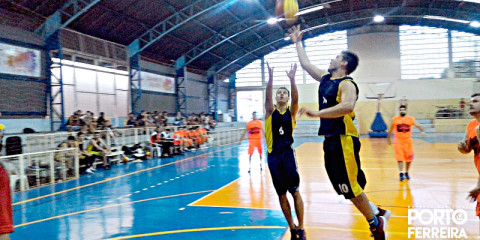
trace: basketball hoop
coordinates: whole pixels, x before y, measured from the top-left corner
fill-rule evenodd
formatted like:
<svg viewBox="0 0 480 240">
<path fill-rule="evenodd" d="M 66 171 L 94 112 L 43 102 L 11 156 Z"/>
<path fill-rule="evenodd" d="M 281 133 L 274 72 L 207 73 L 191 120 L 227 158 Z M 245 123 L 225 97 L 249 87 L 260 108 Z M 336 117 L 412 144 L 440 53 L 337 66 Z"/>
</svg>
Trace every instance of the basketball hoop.
<svg viewBox="0 0 480 240">
<path fill-rule="evenodd" d="M 393 82 L 370 82 L 372 83 L 367 83 L 368 88 L 365 97 L 368 99 L 380 99 L 395 98 L 395 94 L 393 91 Z"/>
</svg>

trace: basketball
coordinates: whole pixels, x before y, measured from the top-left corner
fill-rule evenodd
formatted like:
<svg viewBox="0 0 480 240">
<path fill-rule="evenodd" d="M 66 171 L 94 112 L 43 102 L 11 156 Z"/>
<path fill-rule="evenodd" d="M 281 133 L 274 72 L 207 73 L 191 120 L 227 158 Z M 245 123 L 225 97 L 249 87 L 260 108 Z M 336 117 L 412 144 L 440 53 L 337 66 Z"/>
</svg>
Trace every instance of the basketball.
<svg viewBox="0 0 480 240">
<path fill-rule="evenodd" d="M 146 152 L 146 154 L 145 152 L 146 156 L 150 156 L 151 154 L 151 152 Z"/>
<path fill-rule="evenodd" d="M 122 161 L 123 159 L 123 163 L 127 163 L 129 160 L 129 158 L 125 156 L 126 157 L 123 157 Z"/>
<path fill-rule="evenodd" d="M 285 22 L 288 26 L 292 25 L 297 21 L 298 17 L 294 15 L 299 12 L 298 1 L 296 0 L 277 0 L 276 3 L 276 10 L 275 12 L 277 16 L 282 16 L 285 18 Z"/>
</svg>

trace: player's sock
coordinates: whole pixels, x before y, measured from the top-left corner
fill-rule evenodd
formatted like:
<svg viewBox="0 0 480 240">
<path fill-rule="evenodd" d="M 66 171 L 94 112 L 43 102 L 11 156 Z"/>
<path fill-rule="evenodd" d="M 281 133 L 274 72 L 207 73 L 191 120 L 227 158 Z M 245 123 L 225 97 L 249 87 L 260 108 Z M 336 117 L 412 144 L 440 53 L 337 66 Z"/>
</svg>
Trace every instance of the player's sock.
<svg viewBox="0 0 480 240">
<path fill-rule="evenodd" d="M 374 215 L 378 215 L 380 211 L 379 210 L 379 209 L 373 202 L 369 201 L 370 206 L 374 214 Z"/>
<path fill-rule="evenodd" d="M 379 223 L 379 222 L 376 216 L 375 215 L 372 219 L 368 220 L 369 226 L 370 224 L 370 229 L 376 229 Z"/>
</svg>

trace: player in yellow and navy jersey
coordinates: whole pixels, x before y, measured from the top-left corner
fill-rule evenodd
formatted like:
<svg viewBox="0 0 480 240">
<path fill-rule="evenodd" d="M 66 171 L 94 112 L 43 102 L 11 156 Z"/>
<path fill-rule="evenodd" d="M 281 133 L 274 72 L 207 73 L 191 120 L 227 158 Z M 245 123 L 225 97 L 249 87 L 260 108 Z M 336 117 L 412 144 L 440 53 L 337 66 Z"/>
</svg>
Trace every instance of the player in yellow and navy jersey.
<svg viewBox="0 0 480 240">
<path fill-rule="evenodd" d="M 355 116 L 353 111 L 358 97 L 358 87 L 349 75 L 355 70 L 358 64 L 358 58 L 354 53 L 347 51 L 341 52 L 336 58 L 331 60 L 328 71 L 320 69 L 311 63 L 306 54 L 302 42 L 303 33 L 298 25 L 289 29 L 290 39 L 295 43 L 301 66 L 316 80 L 320 82 L 318 93 L 319 111 L 303 108 L 299 110 L 299 114 L 320 118 L 320 126 L 318 134 L 325 137 L 324 148 L 325 167 L 330 180 L 337 193 L 350 200 L 365 217 L 369 223 L 371 232 L 375 240 L 382 240 L 386 239 L 385 227 L 390 212 L 379 208 L 369 201 L 363 190 L 366 183 L 366 178 L 361 168 L 359 155 L 360 143 L 357 130 L 352 122 Z"/>
<path fill-rule="evenodd" d="M 295 75 L 297 67 L 295 63 L 287 74 L 290 80 L 291 86 L 291 99 L 292 97 L 291 108 L 288 104 L 290 99 L 290 93 L 284 86 L 278 89 L 275 96 L 276 104 L 274 105 L 272 100 L 273 70 L 267 63 L 269 74 L 269 78 L 266 90 L 265 113 L 265 133 L 268 155 L 267 153 L 268 164 L 274 186 L 279 198 L 280 203 L 282 210 L 290 228 L 292 239 L 306 239 L 305 232 L 303 228 L 303 201 L 299 191 L 299 184 L 300 180 L 294 151 L 292 147 L 293 140 L 293 131 L 295 127 L 295 117 L 298 110 L 298 93 L 295 81 Z M 287 191 L 291 193 L 293 197 L 298 223 L 298 227 L 294 224 L 291 212 L 290 204 L 286 196 Z"/>
</svg>

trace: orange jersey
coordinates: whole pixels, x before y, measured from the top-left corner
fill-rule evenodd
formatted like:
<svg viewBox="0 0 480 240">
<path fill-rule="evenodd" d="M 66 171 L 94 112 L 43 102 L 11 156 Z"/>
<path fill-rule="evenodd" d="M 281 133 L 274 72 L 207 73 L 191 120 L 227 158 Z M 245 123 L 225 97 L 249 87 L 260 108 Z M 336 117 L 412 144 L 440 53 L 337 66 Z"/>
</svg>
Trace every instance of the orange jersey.
<svg viewBox="0 0 480 240">
<path fill-rule="evenodd" d="M 394 131 L 395 140 L 403 140 L 408 139 L 412 137 L 412 126 L 414 126 L 415 122 L 415 118 L 411 116 L 406 115 L 405 117 L 397 116 L 392 118 L 392 123 Z"/>
<path fill-rule="evenodd" d="M 479 123 L 476 119 L 472 119 L 467 126 L 466 131 L 469 142 L 470 148 L 473 149 L 474 153 L 474 162 L 478 172 L 479 172 L 480 175 L 480 145 L 477 138 L 477 133 L 476 129 L 479 125 Z"/>
<path fill-rule="evenodd" d="M 172 136 L 172 138 L 177 139 L 183 138 L 183 134 L 179 131 L 176 131 Z"/>
<path fill-rule="evenodd" d="M 262 122 L 258 120 L 252 120 L 247 123 L 248 137 L 250 139 L 260 139 L 261 137 L 261 132 L 263 128 Z"/>
</svg>

